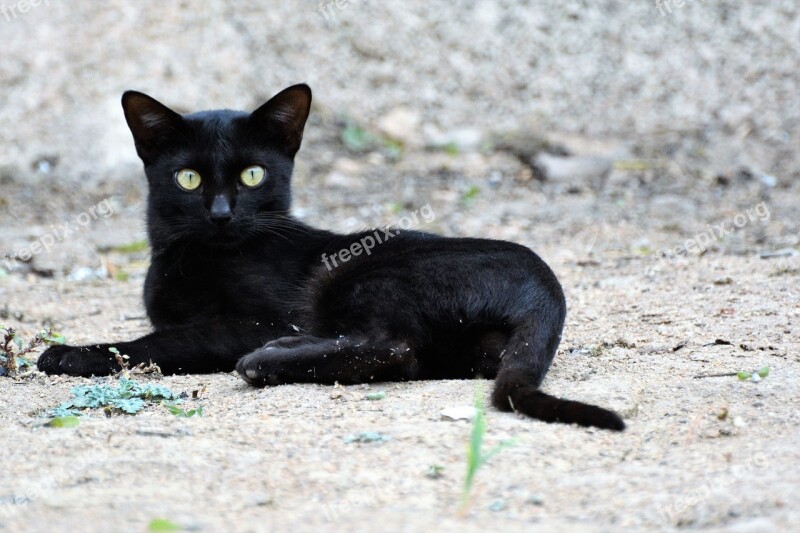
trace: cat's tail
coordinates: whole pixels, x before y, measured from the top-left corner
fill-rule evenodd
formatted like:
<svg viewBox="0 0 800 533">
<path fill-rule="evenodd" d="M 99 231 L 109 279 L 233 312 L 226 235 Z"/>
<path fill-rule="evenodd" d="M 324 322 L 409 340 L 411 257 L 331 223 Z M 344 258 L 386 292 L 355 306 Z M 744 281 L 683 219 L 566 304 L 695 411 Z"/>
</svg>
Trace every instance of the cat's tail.
<svg viewBox="0 0 800 533">
<path fill-rule="evenodd" d="M 505 379 L 497 382 L 493 394 L 493 405 L 501 410 L 509 411 L 513 410 L 545 422 L 573 424 L 588 427 L 594 427 L 616 431 L 622 431 L 626 428 L 623 420 L 615 412 L 596 406 L 576 401 L 563 399 L 544 393 L 535 386 L 510 379 Z"/>
<path fill-rule="evenodd" d="M 621 417 L 612 411 L 596 406 L 580 402 L 558 398 L 542 392 L 539 386 L 556 352 L 563 325 L 564 309 L 560 313 L 552 311 L 543 317 L 541 313 L 534 313 L 525 318 L 513 331 L 503 353 L 492 397 L 492 404 L 501 411 L 516 411 L 543 421 L 553 423 L 562 423 L 620 431 L 625 430 L 625 425 Z"/>
</svg>

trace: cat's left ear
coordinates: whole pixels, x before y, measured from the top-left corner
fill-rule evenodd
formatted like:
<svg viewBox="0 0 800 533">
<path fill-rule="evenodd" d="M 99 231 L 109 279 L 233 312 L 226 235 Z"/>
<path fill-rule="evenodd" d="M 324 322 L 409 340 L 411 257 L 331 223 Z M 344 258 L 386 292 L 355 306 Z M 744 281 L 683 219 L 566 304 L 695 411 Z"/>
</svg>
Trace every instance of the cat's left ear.
<svg viewBox="0 0 800 533">
<path fill-rule="evenodd" d="M 299 84 L 287 88 L 276 95 L 252 113 L 249 120 L 258 129 L 276 138 L 282 145 L 287 154 L 293 157 L 300 148 L 304 127 L 310 111 L 312 96 L 310 87 L 305 84 Z"/>
</svg>

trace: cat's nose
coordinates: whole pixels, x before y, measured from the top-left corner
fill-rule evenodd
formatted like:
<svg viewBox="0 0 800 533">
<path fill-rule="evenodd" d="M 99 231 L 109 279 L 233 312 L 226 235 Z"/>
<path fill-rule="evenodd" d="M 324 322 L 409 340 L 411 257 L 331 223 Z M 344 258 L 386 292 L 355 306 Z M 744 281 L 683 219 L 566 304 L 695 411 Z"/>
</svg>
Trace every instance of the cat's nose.
<svg viewBox="0 0 800 533">
<path fill-rule="evenodd" d="M 219 224 L 223 224 L 229 221 L 232 217 L 232 212 L 230 203 L 225 195 L 220 194 L 214 197 L 210 210 L 210 216 L 211 220 Z"/>
</svg>

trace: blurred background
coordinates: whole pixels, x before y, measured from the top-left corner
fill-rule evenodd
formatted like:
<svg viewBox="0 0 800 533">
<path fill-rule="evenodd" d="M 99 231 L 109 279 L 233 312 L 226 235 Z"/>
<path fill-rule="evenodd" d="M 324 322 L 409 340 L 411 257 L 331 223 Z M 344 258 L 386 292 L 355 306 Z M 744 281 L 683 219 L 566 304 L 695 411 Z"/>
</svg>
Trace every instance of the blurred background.
<svg viewBox="0 0 800 533">
<path fill-rule="evenodd" d="M 0 14 L 0 249 L 7 260 L 2 273 L 36 277 L 138 275 L 146 258 L 143 207 L 147 186 L 118 102 L 124 89 L 142 90 L 182 113 L 213 108 L 253 109 L 285 86 L 307 81 L 314 91 L 314 106 L 295 175 L 296 214 L 312 223 L 343 230 L 396 222 L 401 215 L 430 203 L 438 218 L 425 228 L 451 234 L 473 234 L 517 240 L 569 261 L 606 248 L 622 254 L 652 256 L 765 199 L 772 208 L 770 224 L 753 224 L 714 243 L 715 249 L 739 254 L 798 245 L 797 210 L 800 36 L 799 7 L 793 0 L 749 2 L 649 1 L 526 2 L 489 0 L 382 2 L 361 0 L 273 2 L 43 1 L 33 3 L 4 0 Z M 90 221 L 44 253 L 24 253 L 37 239 L 107 198 L 114 209 L 113 216 Z M 108 252 L 129 250 L 109 259 Z"/>
</svg>

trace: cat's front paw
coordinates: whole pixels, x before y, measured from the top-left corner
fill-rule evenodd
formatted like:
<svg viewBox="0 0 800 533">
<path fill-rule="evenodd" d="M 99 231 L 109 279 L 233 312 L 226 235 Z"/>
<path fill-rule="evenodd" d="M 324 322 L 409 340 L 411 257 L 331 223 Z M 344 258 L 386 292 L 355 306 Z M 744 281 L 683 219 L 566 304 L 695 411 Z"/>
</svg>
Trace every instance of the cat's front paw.
<svg viewBox="0 0 800 533">
<path fill-rule="evenodd" d="M 115 357 L 108 349 L 102 346 L 91 346 L 81 347 L 62 345 L 57 345 L 49 348 L 42 353 L 37 362 L 37 367 L 43 372 L 50 375 L 62 374 L 88 377 L 94 375 L 98 376 L 111 374 L 119 370 Z"/>
</svg>

